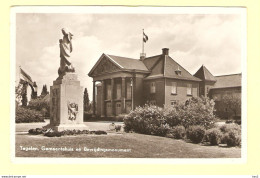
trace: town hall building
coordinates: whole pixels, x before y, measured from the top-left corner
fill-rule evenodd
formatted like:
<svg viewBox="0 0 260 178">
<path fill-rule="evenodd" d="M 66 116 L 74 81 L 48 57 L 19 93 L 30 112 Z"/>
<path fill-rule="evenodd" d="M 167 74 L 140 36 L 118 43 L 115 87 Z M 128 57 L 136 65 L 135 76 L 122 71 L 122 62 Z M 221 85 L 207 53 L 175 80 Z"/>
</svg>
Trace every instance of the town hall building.
<svg viewBox="0 0 260 178">
<path fill-rule="evenodd" d="M 135 59 L 105 54 L 102 54 L 98 61 L 91 70 L 88 75 L 93 78 L 93 114 L 103 117 L 111 117 L 129 113 L 133 109 L 146 103 L 156 105 L 160 107 L 173 105 L 178 102 L 184 102 L 192 97 L 197 97 L 202 95 L 207 96 L 220 96 L 221 93 L 225 93 L 227 87 L 231 91 L 236 91 L 241 94 L 241 74 L 236 75 L 236 84 L 232 85 L 233 82 L 229 83 L 230 87 L 223 86 L 223 77 L 214 77 L 204 65 L 193 75 L 191 74 L 179 64 L 169 56 L 169 48 L 163 48 L 161 54 L 156 56 L 148 57 L 141 56 L 140 59 Z"/>
</svg>

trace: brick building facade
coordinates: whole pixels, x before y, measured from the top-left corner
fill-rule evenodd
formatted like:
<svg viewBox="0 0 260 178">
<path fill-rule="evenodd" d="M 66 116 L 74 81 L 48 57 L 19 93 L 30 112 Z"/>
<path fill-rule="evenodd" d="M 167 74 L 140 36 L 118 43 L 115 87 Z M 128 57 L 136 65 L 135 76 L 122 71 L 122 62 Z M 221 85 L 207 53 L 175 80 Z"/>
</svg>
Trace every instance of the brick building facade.
<svg viewBox="0 0 260 178">
<path fill-rule="evenodd" d="M 172 105 L 177 102 L 185 101 L 193 96 L 195 97 L 199 96 L 199 85 L 200 79 L 192 75 L 169 56 L 169 49 L 164 48 L 161 55 L 144 58 L 139 60 L 105 54 L 102 55 L 91 70 L 88 75 L 93 78 L 93 101 L 95 102 L 94 106 L 94 114 L 104 117 L 115 116 L 128 113 L 137 106 L 141 106 L 147 103 L 154 104 L 162 107 L 165 105 Z"/>
<path fill-rule="evenodd" d="M 178 102 L 183 102 L 192 97 L 197 97 L 202 95 L 207 96 L 214 97 L 219 90 L 215 87 L 218 83 L 218 77 L 214 77 L 203 65 L 194 76 L 185 69 L 169 56 L 169 48 L 163 48 L 161 54 L 155 56 L 137 59 L 128 58 L 105 54 L 102 54 L 98 61 L 91 70 L 88 75 L 93 78 L 93 96 L 94 106 L 93 110 L 94 114 L 103 117 L 111 117 L 128 113 L 137 106 L 141 106 L 147 103 L 153 104 L 161 107 L 173 105 Z M 223 91 L 226 90 L 222 88 Z"/>
<path fill-rule="evenodd" d="M 204 65 L 200 66 L 202 67 L 193 75 L 201 79 L 199 90 L 200 90 L 200 95 L 207 96 L 210 98 L 214 99 L 215 103 L 216 115 L 221 118 L 229 119 L 233 117 L 234 116 L 241 117 L 241 83 L 242 75 L 241 73 L 237 74 L 224 75 L 218 76 L 213 76 L 209 71 Z M 227 106 L 227 104 L 225 104 L 224 99 L 227 96 L 229 96 L 229 99 L 240 100 L 240 107 L 237 103 L 236 106 Z M 233 111 L 230 110 L 231 107 Z"/>
</svg>

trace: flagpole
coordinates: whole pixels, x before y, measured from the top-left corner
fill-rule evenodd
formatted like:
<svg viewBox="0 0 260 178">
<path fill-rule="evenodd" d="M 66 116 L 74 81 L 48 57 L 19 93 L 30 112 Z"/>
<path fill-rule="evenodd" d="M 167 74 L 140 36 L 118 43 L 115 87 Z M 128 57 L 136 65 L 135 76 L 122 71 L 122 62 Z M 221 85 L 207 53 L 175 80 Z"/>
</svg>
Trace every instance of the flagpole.
<svg viewBox="0 0 260 178">
<path fill-rule="evenodd" d="M 142 43 L 142 52 L 144 55 L 144 30 L 143 28 L 143 32 Z"/>
</svg>

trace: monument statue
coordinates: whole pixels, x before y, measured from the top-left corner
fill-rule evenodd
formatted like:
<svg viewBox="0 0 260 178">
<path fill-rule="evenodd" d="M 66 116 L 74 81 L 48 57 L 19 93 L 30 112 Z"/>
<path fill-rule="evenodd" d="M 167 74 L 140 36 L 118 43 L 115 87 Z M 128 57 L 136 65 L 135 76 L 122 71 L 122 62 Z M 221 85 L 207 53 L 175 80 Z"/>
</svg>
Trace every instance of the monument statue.
<svg viewBox="0 0 260 178">
<path fill-rule="evenodd" d="M 62 31 L 63 35 L 63 39 L 59 39 L 60 45 L 59 43 L 60 49 L 60 66 L 58 71 L 59 75 L 57 79 L 53 81 L 53 85 L 50 88 L 50 127 L 57 131 L 70 130 L 86 130 L 87 126 L 83 122 L 83 87 L 81 86 L 74 68 L 71 62 L 72 42 L 72 34 L 67 29 L 63 28 Z"/>
<path fill-rule="evenodd" d="M 73 34 L 69 32 L 69 30 L 65 28 L 62 28 L 63 39 L 61 39 L 59 40 L 60 52 L 60 66 L 58 72 L 59 76 L 63 75 L 67 72 L 75 72 L 75 70 L 73 66 L 72 67 L 71 58 L 71 54 L 73 49 L 72 44 L 72 38 Z"/>
</svg>

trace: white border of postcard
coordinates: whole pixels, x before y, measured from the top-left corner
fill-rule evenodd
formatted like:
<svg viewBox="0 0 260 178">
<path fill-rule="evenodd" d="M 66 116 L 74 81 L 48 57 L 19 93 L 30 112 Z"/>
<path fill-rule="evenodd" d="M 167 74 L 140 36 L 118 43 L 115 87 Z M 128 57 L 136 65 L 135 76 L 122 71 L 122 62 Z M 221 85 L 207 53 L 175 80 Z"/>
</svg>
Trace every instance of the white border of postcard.
<svg viewBox="0 0 260 178">
<path fill-rule="evenodd" d="M 10 74 L 11 78 L 10 83 L 11 88 L 10 95 L 10 115 L 11 155 L 12 162 L 19 164 L 30 164 L 34 163 L 43 164 L 245 164 L 247 160 L 247 16 L 247 12 L 246 8 L 238 7 L 149 7 L 141 6 L 137 7 L 121 6 L 17 6 L 11 8 L 11 16 L 10 37 L 11 41 L 10 52 L 11 59 L 10 60 Z M 106 14 L 150 14 L 220 14 L 240 14 L 242 22 L 241 37 L 241 44 L 242 88 L 242 135 L 241 158 L 181 158 L 183 159 L 177 158 L 36 158 L 38 157 L 30 158 L 21 158 L 15 157 L 15 83 L 15 66 L 16 58 L 15 54 L 16 42 L 16 13 L 84 13 L 89 14 L 93 13 Z"/>
</svg>

